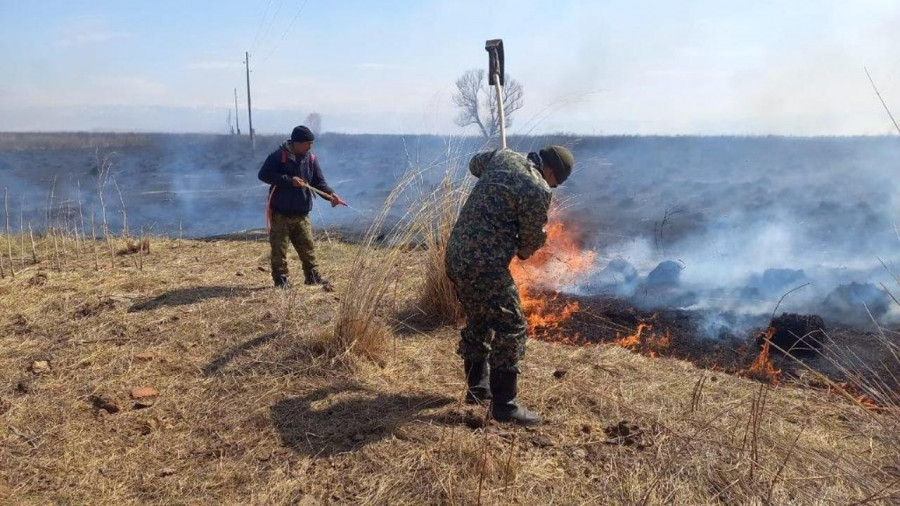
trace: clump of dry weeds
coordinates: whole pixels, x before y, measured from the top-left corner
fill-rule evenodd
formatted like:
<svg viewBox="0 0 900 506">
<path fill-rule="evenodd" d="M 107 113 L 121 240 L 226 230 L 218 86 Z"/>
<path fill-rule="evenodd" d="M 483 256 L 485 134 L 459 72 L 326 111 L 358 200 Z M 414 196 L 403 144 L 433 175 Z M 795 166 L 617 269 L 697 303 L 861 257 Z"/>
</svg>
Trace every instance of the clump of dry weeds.
<svg viewBox="0 0 900 506">
<path fill-rule="evenodd" d="M 424 278 L 417 305 L 419 310 L 427 316 L 443 322 L 453 323 L 462 319 L 463 313 L 451 281 L 447 276 L 444 262 L 447 244 L 453 227 L 472 187 L 472 181 L 468 178 L 462 178 L 456 158 L 451 157 L 439 183 L 431 190 L 424 186 L 420 189 L 422 213 L 418 218 L 423 232 L 425 252 L 424 269 Z"/>
</svg>

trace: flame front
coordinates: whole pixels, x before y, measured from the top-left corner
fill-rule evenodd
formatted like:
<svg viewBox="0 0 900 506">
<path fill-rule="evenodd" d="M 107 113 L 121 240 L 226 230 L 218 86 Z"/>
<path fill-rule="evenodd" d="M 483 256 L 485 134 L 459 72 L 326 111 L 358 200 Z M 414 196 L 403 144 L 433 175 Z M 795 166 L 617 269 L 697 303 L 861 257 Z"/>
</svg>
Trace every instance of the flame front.
<svg viewBox="0 0 900 506">
<path fill-rule="evenodd" d="M 561 221 L 556 212 L 551 212 L 550 221 L 546 228 L 547 238 L 545 245 L 526 261 L 514 260 L 509 267 L 519 290 L 531 337 L 557 341 L 573 341 L 578 338 L 564 337 L 560 331 L 560 326 L 570 319 L 579 309 L 578 302 L 568 302 L 562 305 L 553 304 L 563 287 L 574 282 L 592 266 L 595 255 L 593 251 L 583 250 L 571 230 Z"/>
</svg>

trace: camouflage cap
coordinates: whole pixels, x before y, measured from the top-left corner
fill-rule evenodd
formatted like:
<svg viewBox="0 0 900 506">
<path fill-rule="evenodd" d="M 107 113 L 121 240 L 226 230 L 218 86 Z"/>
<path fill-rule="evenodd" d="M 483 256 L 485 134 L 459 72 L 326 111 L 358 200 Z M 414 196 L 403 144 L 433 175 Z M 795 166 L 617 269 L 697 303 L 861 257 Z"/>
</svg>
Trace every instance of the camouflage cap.
<svg viewBox="0 0 900 506">
<path fill-rule="evenodd" d="M 567 149 L 561 146 L 552 145 L 540 150 L 540 155 L 542 160 L 549 165 L 553 172 L 558 184 L 562 184 L 570 175 L 574 164 L 574 158 L 572 153 Z"/>
</svg>

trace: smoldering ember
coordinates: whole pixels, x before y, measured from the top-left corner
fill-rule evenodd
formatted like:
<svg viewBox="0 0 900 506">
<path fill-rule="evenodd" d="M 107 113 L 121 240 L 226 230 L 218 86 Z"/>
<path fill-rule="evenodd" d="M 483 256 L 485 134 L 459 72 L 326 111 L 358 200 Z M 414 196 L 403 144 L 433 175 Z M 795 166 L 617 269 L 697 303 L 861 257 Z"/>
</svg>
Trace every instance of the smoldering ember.
<svg viewBox="0 0 900 506">
<path fill-rule="evenodd" d="M 854 8 L 793 6 L 765 16 L 722 5 L 677 9 L 657 1 L 638 9 L 666 14 L 656 21 L 630 7 L 564 0 L 559 6 L 505 7 L 507 22 L 483 20 L 487 6 L 389 5 L 256 2 L 249 17 L 237 3 L 164 8 L 192 28 L 161 37 L 154 12 L 111 6 L 10 7 L 3 19 L 22 26 L 1 37 L 15 52 L 0 128 L 0 504 L 898 504 L 900 496 L 900 201 L 898 166 L 896 32 L 872 20 L 900 19 L 900 7 L 866 1 Z M 220 37 L 226 29 L 242 42 L 240 51 Z"/>
</svg>

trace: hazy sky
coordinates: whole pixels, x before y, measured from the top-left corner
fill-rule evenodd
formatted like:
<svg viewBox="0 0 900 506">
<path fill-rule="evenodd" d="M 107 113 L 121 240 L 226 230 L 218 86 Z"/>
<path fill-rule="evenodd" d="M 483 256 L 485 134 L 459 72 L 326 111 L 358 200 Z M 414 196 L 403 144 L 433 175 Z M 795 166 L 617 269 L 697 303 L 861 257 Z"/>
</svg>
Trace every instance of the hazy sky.
<svg viewBox="0 0 900 506">
<path fill-rule="evenodd" d="M 863 72 L 868 67 L 889 104 L 900 114 L 900 0 L 816 1 L 532 1 L 269 0 L 169 1 L 0 1 L 0 130 L 120 130 L 225 132 L 227 111 L 234 106 L 233 88 L 238 87 L 241 128 L 247 124 L 243 53 L 250 50 L 255 127 L 259 133 L 284 132 L 314 110 L 323 114 L 325 130 L 351 132 L 418 133 L 459 133 L 450 99 L 456 78 L 466 69 L 486 67 L 485 39 L 504 38 L 507 72 L 524 84 L 526 104 L 511 129 L 515 133 L 564 131 L 585 134 L 886 134 L 892 127 Z"/>
</svg>

